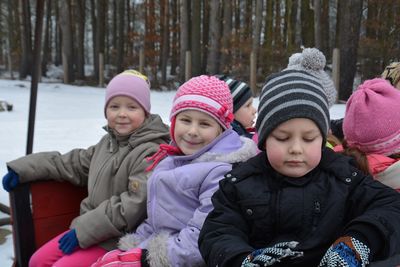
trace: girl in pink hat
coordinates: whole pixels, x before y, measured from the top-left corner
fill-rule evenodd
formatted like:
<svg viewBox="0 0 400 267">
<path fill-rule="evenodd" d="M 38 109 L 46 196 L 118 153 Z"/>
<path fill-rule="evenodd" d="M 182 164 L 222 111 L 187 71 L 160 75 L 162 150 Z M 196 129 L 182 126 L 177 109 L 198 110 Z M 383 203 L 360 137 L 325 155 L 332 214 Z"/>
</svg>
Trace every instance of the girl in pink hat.
<svg viewBox="0 0 400 267">
<path fill-rule="evenodd" d="M 191 79 L 182 85 L 176 93 L 170 115 L 171 125 L 170 131 L 173 142 L 169 145 L 161 145 L 159 152 L 152 158 L 155 164 L 159 162 L 148 182 L 147 219 L 133 232 L 119 239 L 120 249 L 110 252 L 98 260 L 94 267 L 105 266 L 155 266 L 159 267 L 168 266 L 201 266 L 205 264 L 200 254 L 197 242 L 200 230 L 207 215 L 212 209 L 211 197 L 218 188 L 219 182 L 232 167 L 232 164 L 243 161 L 257 154 L 256 145 L 251 139 L 239 136 L 230 126 L 233 119 L 233 111 L 232 98 L 227 84 L 215 77 L 202 75 Z"/>
<path fill-rule="evenodd" d="M 146 77 L 137 71 L 129 70 L 114 77 L 107 86 L 106 93 L 104 111 L 107 120 L 106 133 L 98 143 L 86 149 L 75 149 L 63 155 L 58 152 L 47 152 L 32 154 L 7 163 L 9 171 L 3 178 L 3 188 L 8 191 L 13 190 L 18 184 L 43 179 L 65 180 L 77 185 L 86 186 L 88 190 L 88 196 L 81 202 L 80 215 L 71 222 L 70 229 L 54 238 L 36 251 L 30 260 L 29 266 L 51 266 L 66 267 L 89 266 L 108 251 L 116 248 L 117 241 L 125 232 L 134 230 L 145 219 L 146 209 L 146 186 L 149 173 L 144 170 L 150 165 L 145 159 L 157 151 L 159 145 L 169 141 L 168 127 L 164 124 L 159 116 L 150 113 L 150 85 Z"/>
<path fill-rule="evenodd" d="M 361 84 L 348 100 L 343 124 L 343 130 L 345 139 L 344 146 L 344 153 L 355 157 L 359 166 L 364 172 L 369 173 L 377 180 L 399 191 L 400 191 L 400 112 L 400 91 L 395 88 L 384 79 L 376 78 L 377 79 L 368 80 Z"/>
</svg>

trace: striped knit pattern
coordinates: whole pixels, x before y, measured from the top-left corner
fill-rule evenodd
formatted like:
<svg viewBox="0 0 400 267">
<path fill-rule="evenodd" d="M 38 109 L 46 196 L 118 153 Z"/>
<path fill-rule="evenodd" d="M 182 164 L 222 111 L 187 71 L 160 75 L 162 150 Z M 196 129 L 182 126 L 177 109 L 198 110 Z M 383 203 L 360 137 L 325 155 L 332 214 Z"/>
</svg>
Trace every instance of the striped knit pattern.
<svg viewBox="0 0 400 267">
<path fill-rule="evenodd" d="M 329 114 L 328 101 L 325 92 L 317 78 L 303 71 L 291 70 L 287 70 L 274 74 L 268 77 L 266 83 L 263 87 L 260 97 L 256 126 L 259 136 L 258 148 L 265 151 L 265 142 L 269 134 L 280 124 L 294 118 L 307 118 L 315 122 L 320 130 L 325 142 L 328 131 L 330 119 Z"/>
<path fill-rule="evenodd" d="M 226 82 L 229 87 L 233 100 L 233 111 L 234 113 L 238 110 L 251 98 L 252 98 L 252 93 L 250 88 L 248 84 L 244 82 L 237 80 L 234 79 L 225 75 L 219 75 L 218 78 L 223 81 Z"/>
<path fill-rule="evenodd" d="M 174 99 L 172 109 L 170 115 L 170 120 L 173 121 L 173 119 L 180 111 L 191 109 L 205 112 L 218 121 L 224 129 L 230 128 L 230 124 L 233 120 L 233 105 L 230 91 L 226 83 L 213 76 L 202 75 L 197 77 L 192 78 L 179 87 Z"/>
</svg>

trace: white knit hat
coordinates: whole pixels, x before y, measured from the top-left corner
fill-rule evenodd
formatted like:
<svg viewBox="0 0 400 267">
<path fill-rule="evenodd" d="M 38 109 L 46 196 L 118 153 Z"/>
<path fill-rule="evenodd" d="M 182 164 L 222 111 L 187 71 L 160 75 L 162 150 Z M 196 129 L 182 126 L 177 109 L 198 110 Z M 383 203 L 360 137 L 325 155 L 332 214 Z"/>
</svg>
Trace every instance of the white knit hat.
<svg viewBox="0 0 400 267">
<path fill-rule="evenodd" d="M 300 53 L 296 53 L 289 57 L 289 62 L 286 70 L 300 70 L 305 71 L 318 78 L 318 79 L 325 91 L 328 101 L 329 107 L 332 107 L 336 101 L 337 92 L 332 80 L 329 76 L 324 70 L 326 63 L 326 59 L 323 53 L 316 48 L 306 48 Z"/>
</svg>

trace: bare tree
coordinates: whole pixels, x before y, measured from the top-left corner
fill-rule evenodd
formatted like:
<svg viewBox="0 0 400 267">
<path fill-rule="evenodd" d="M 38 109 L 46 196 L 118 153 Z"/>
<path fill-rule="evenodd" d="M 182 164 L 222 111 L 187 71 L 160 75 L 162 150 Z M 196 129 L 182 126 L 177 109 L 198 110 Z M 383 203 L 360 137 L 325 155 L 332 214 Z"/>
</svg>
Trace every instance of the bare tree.
<svg viewBox="0 0 400 267">
<path fill-rule="evenodd" d="M 340 52 L 340 72 L 339 95 L 339 100 L 346 100 L 351 94 L 353 90 L 353 84 L 356 71 L 357 53 L 360 32 L 360 28 L 363 0 L 354 0 L 352 1 L 338 1 L 338 19 L 339 23 L 337 24 L 339 36 L 337 35 Z"/>
<path fill-rule="evenodd" d="M 62 38 L 62 58 L 64 74 L 64 83 L 70 83 L 74 81 L 73 54 L 72 30 L 71 21 L 71 0 L 61 1 L 61 7 L 62 12 L 60 12 L 60 23 Z"/>
<path fill-rule="evenodd" d="M 225 73 L 229 72 L 231 68 L 230 64 L 231 56 L 232 58 L 231 51 L 232 29 L 232 1 L 223 1 L 223 20 L 222 25 L 223 29 L 222 34 L 221 48 L 222 46 L 221 56 L 221 60 L 222 72 Z"/>
<path fill-rule="evenodd" d="M 85 13 L 86 0 L 76 0 L 75 5 L 74 3 L 74 8 L 76 31 L 76 42 L 75 42 L 77 50 L 76 57 L 76 70 L 77 78 L 80 79 L 84 79 L 85 77 L 85 72 L 84 68 L 85 62 L 84 52 L 85 52 L 84 46 L 85 28 L 85 23 L 86 11 Z"/>
<path fill-rule="evenodd" d="M 219 17 L 220 5 L 220 0 L 211 0 L 210 11 L 210 24 L 209 22 L 210 30 L 210 40 L 211 42 L 209 47 L 208 64 L 208 73 L 214 74 L 219 72 L 219 61 L 220 55 L 219 50 L 220 32 L 221 22 Z"/>
<path fill-rule="evenodd" d="M 19 15 L 21 23 L 21 46 L 22 54 L 20 64 L 20 68 L 19 75 L 20 79 L 24 79 L 27 75 L 31 74 L 32 54 L 32 42 L 31 25 L 30 18 L 31 16 L 29 0 L 20 0 L 20 8 Z"/>
<path fill-rule="evenodd" d="M 201 0 L 194 0 L 196 1 L 191 1 L 192 5 L 191 12 L 192 16 L 191 17 L 191 47 L 192 67 L 192 76 L 198 76 L 201 72 L 201 37 L 200 39 L 201 33 Z"/>
<path fill-rule="evenodd" d="M 180 4 L 180 65 L 179 63 L 180 67 L 179 77 L 180 81 L 184 81 L 185 79 L 185 55 L 189 48 L 189 4 L 188 0 L 181 0 Z"/>
<path fill-rule="evenodd" d="M 172 40 L 170 45 L 171 53 L 171 58 L 170 62 L 171 66 L 170 72 L 171 76 L 176 74 L 176 69 L 178 65 L 179 37 L 179 30 L 178 32 L 179 23 L 178 19 L 179 9 L 178 0 L 172 0 L 171 3 L 171 13 L 172 19 L 171 17 L 171 22 Z"/>
<path fill-rule="evenodd" d="M 125 31 L 125 5 L 124 1 L 117 1 L 116 8 L 117 6 L 117 12 L 118 16 L 117 21 L 118 22 L 117 26 L 117 30 L 118 34 L 116 39 L 117 60 L 116 64 L 118 73 L 122 72 L 124 67 L 125 45 L 125 38 L 126 34 Z"/>
<path fill-rule="evenodd" d="M 169 1 L 165 0 L 163 0 L 164 9 L 164 13 L 161 19 L 162 19 L 163 29 L 162 43 L 161 60 L 161 74 L 162 72 L 161 79 L 161 84 L 166 84 L 167 82 L 167 66 L 169 55 L 169 42 L 170 44 L 169 35 L 170 31 L 169 30 Z"/>
</svg>

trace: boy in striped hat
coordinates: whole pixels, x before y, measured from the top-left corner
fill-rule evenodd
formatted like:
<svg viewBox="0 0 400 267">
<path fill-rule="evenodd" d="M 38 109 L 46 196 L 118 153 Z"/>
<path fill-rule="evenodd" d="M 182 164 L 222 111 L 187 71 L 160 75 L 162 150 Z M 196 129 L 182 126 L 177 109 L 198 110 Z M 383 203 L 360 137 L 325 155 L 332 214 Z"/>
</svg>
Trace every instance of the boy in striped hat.
<svg viewBox="0 0 400 267">
<path fill-rule="evenodd" d="M 357 169 L 352 158 L 335 152 L 325 146 L 329 125 L 329 114 L 328 101 L 322 85 L 316 77 L 306 72 L 298 70 L 286 70 L 268 77 L 261 93 L 256 126 L 259 137 L 258 147 L 262 152 L 231 170 L 219 184 L 219 189 L 212 197 L 213 209 L 209 214 L 199 235 L 199 245 L 200 251 L 208 266 L 236 266 L 241 267 L 276 266 L 365 267 L 372 261 L 390 257 L 400 252 L 400 194 Z"/>
<path fill-rule="evenodd" d="M 256 117 L 256 110 L 253 105 L 253 98 L 252 93 L 250 87 L 246 83 L 232 78 L 225 75 L 218 75 L 217 77 L 228 85 L 233 99 L 233 104 L 234 120 L 231 124 L 232 128 L 240 135 L 245 137 L 252 138 L 255 130 L 254 126 L 254 122 Z"/>
</svg>

